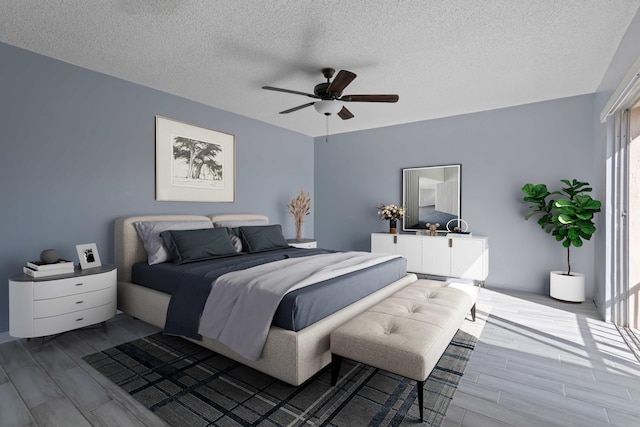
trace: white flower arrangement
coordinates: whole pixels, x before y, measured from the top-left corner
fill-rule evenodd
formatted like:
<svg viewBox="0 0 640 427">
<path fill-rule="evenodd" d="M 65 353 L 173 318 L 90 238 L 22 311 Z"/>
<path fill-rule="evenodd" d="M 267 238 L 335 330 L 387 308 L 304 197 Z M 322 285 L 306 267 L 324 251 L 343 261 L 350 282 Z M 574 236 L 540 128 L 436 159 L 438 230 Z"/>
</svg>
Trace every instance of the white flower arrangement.
<svg viewBox="0 0 640 427">
<path fill-rule="evenodd" d="M 378 207 L 378 218 L 386 220 L 397 220 L 403 218 L 405 211 L 404 207 L 393 204 L 388 205 L 380 204 Z"/>
</svg>

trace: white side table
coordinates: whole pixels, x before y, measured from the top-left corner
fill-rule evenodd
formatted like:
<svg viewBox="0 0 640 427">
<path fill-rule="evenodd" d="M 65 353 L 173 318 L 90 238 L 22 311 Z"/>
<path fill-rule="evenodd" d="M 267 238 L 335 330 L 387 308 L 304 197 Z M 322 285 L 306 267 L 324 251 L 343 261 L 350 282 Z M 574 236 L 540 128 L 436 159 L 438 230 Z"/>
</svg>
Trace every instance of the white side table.
<svg viewBox="0 0 640 427">
<path fill-rule="evenodd" d="M 42 337 L 56 334 L 102 322 L 102 327 L 106 329 L 105 321 L 116 315 L 117 272 L 115 265 L 102 265 L 104 266 L 83 270 L 76 270 L 70 274 L 34 278 L 23 273 L 12 276 L 9 280 L 9 306 L 10 336 L 25 338 Z"/>
<path fill-rule="evenodd" d="M 301 240 L 293 239 L 287 239 L 287 242 L 290 246 L 298 248 L 302 248 L 306 249 L 317 248 L 317 241 L 314 239 L 299 239 Z"/>
</svg>

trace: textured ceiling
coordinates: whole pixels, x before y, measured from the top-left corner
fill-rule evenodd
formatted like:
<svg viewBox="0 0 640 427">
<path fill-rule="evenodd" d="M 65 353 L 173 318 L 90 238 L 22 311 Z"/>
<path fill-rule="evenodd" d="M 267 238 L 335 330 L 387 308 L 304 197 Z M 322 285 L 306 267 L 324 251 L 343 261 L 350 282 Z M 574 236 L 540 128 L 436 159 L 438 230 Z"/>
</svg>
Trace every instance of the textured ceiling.
<svg viewBox="0 0 640 427">
<path fill-rule="evenodd" d="M 311 107 L 282 116 L 278 112 L 313 100 L 303 96 L 262 90 L 260 86 L 269 85 L 307 92 L 324 80 L 319 69 L 329 66 L 352 71 L 359 75 L 343 93 L 347 94 L 396 93 L 401 97 L 397 104 L 350 103 L 348 107 L 356 117 L 345 122 L 336 117 L 329 118 L 329 133 L 340 133 L 516 105 L 595 92 L 624 33 L 640 5 L 640 0 L 485 0 L 396 1 L 351 0 L 347 1 L 315 0 L 0 0 L 0 41 L 71 63 L 312 136 L 325 135 L 327 121 Z"/>
</svg>

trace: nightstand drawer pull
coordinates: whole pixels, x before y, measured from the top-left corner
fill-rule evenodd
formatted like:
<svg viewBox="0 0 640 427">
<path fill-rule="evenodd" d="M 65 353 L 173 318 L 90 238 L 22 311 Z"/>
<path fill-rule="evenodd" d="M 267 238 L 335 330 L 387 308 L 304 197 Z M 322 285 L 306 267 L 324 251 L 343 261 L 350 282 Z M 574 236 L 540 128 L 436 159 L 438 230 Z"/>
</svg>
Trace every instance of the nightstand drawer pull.
<svg viewBox="0 0 640 427">
<path fill-rule="evenodd" d="M 84 284 L 82 283 L 79 283 L 75 284 L 75 286 L 81 286 Z"/>
<path fill-rule="evenodd" d="M 81 304 L 85 301 L 78 301 L 74 304 Z"/>
<path fill-rule="evenodd" d="M 77 321 L 81 321 L 85 318 L 79 318 L 77 319 L 75 320 Z"/>
</svg>

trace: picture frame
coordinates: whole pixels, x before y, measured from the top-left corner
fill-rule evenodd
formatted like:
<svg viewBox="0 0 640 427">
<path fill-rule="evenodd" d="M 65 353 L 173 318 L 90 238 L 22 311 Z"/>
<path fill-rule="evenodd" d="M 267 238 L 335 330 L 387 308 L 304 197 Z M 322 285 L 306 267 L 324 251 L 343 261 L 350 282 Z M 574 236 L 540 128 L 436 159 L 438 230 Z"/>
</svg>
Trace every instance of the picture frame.
<svg viewBox="0 0 640 427">
<path fill-rule="evenodd" d="M 76 245 L 76 249 L 80 264 L 80 269 L 87 269 L 99 267 L 102 265 L 96 243 L 89 243 L 87 244 L 80 244 Z"/>
<path fill-rule="evenodd" d="M 405 209 L 405 215 L 403 219 L 403 231 L 423 233 L 428 230 L 427 223 L 434 225 L 438 224 L 435 231 L 442 233 L 447 232 L 447 223 L 451 222 L 457 226 L 461 220 L 461 164 L 446 165 L 406 168 L 402 168 L 402 183 L 403 205 Z"/>
<path fill-rule="evenodd" d="M 156 115 L 156 201 L 224 202 L 235 202 L 235 136 L 230 134 L 189 124 Z"/>
</svg>

